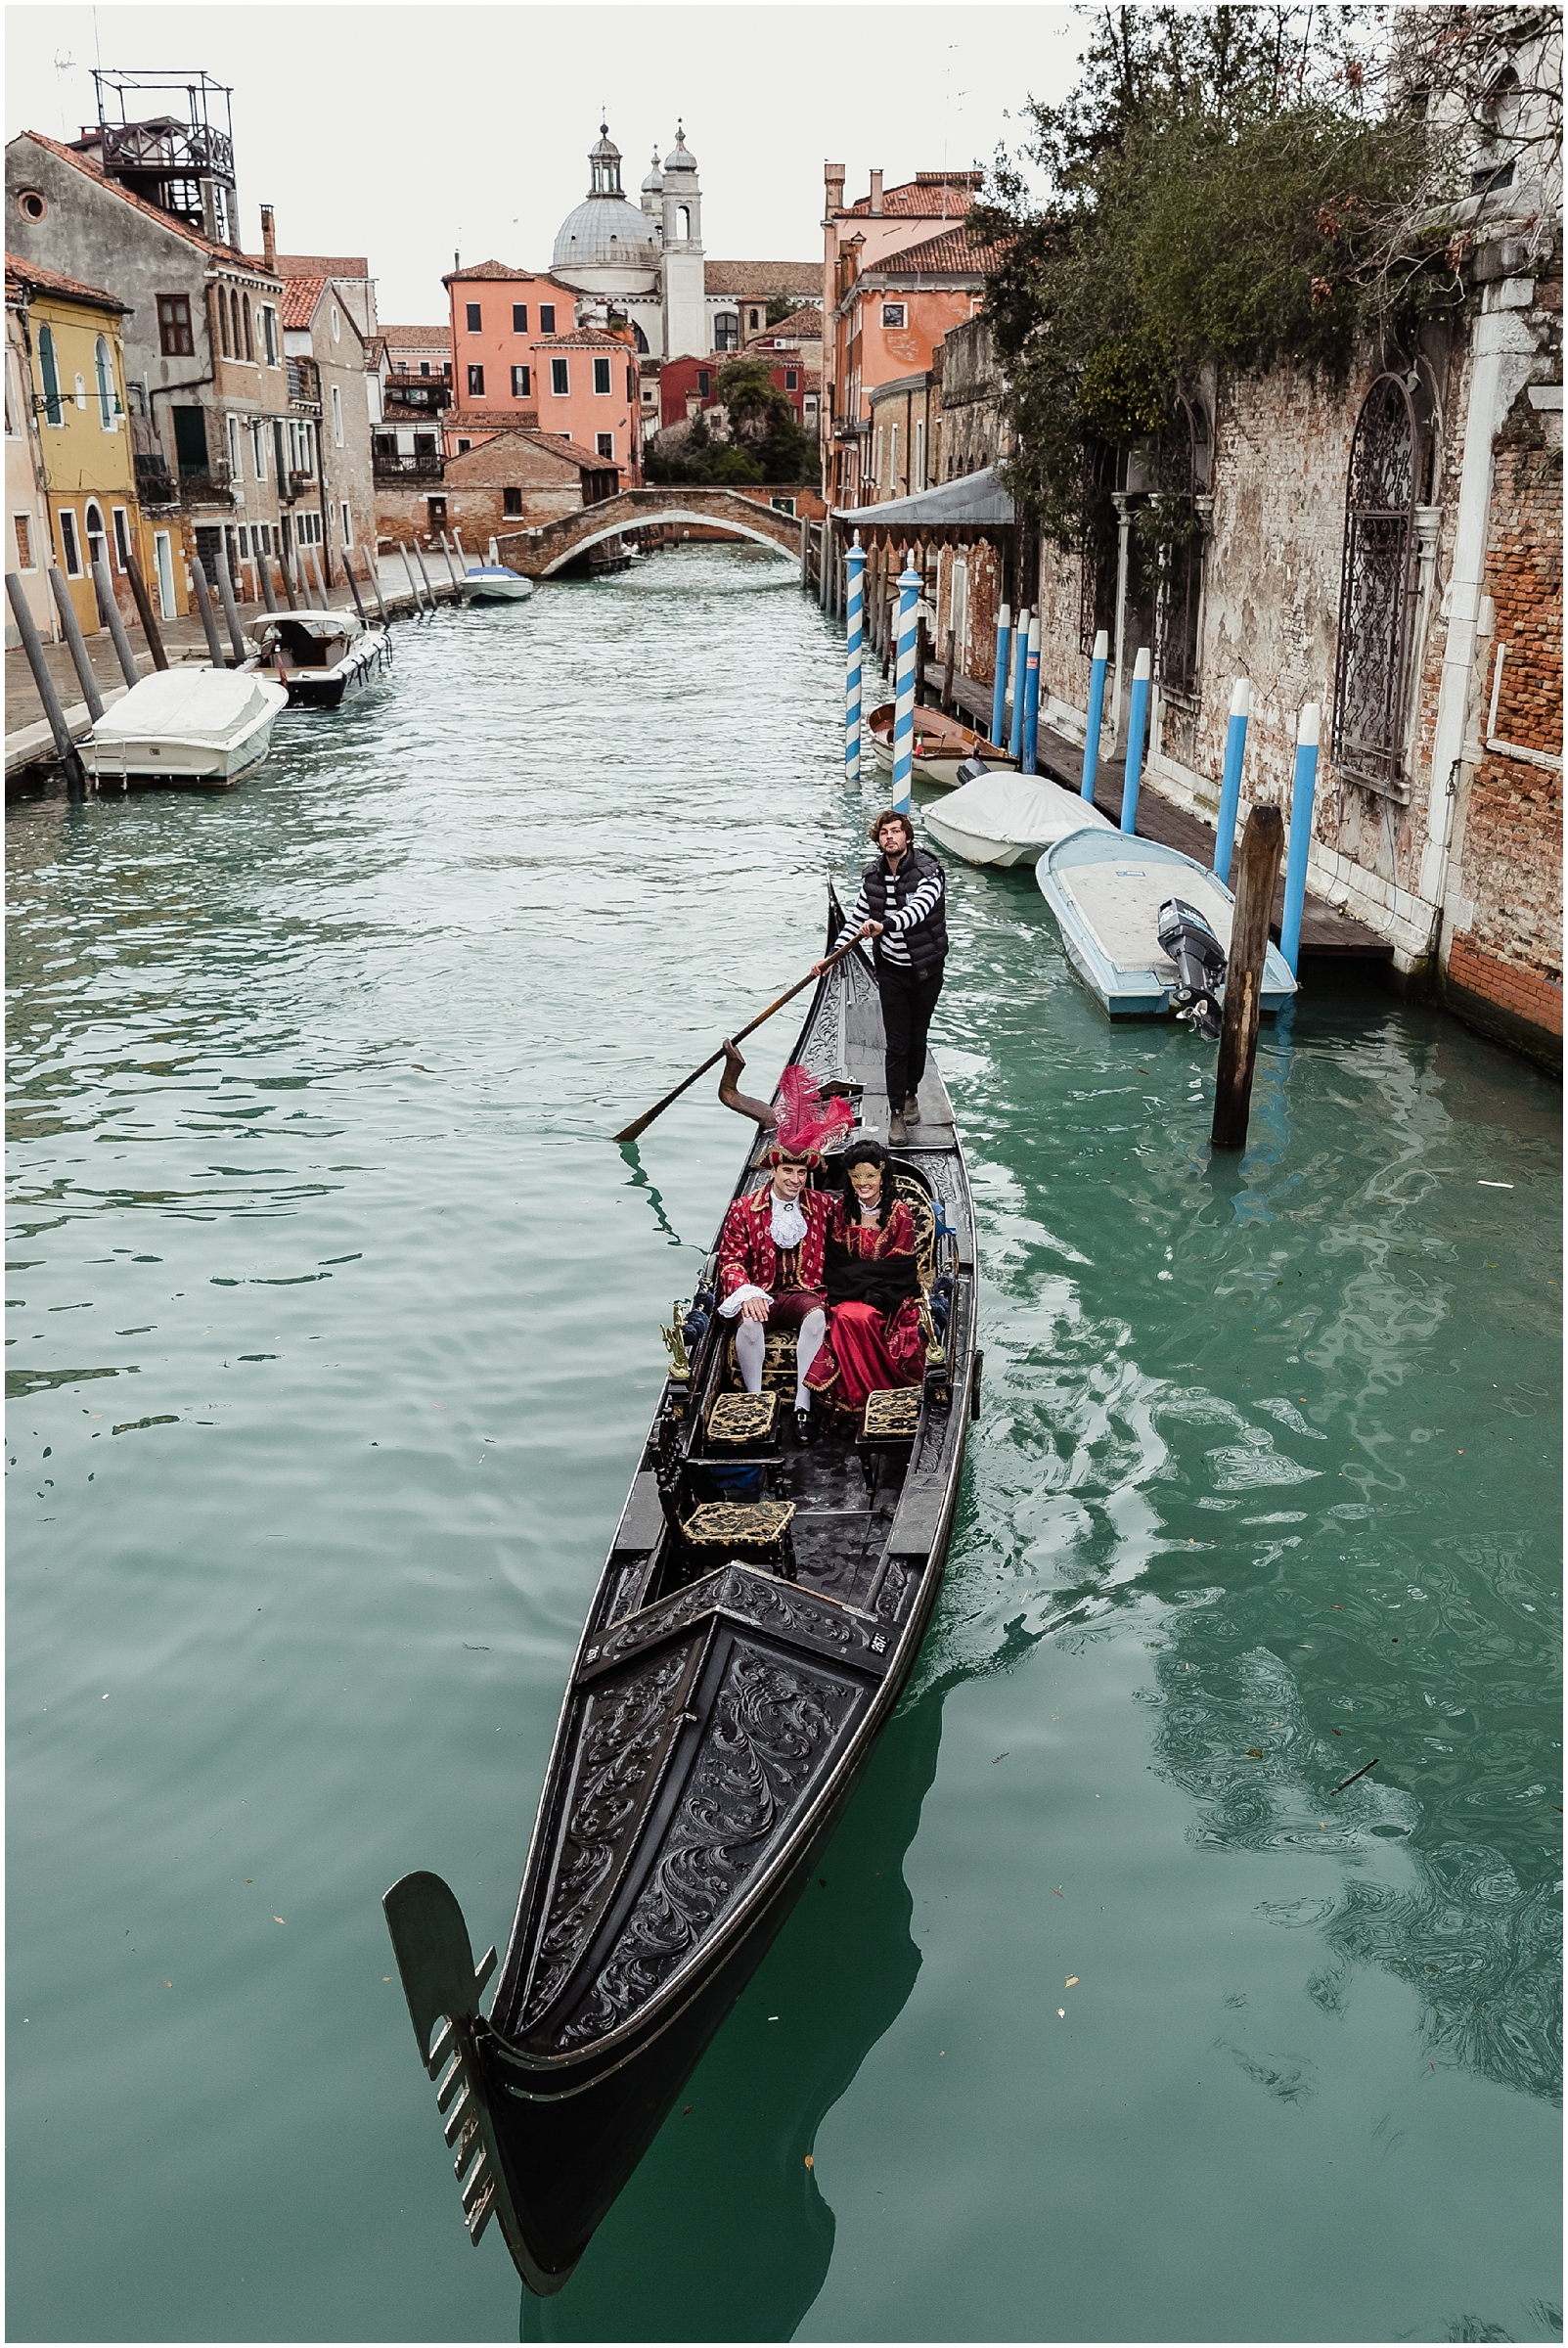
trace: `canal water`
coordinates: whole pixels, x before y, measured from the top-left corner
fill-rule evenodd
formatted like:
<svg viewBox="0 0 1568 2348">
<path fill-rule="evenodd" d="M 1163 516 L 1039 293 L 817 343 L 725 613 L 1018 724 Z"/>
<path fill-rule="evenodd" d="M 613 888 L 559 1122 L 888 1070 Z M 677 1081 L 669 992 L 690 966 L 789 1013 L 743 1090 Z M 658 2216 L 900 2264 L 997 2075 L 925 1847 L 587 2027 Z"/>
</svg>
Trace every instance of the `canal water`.
<svg viewBox="0 0 1568 2348">
<path fill-rule="evenodd" d="M 808 965 L 878 793 L 846 791 L 838 762 L 839 642 L 770 555 L 691 547 L 609 579 L 400 628 L 389 687 L 339 716 L 286 718 L 268 768 L 230 797 L 30 802 L 10 810 L 9 2333 L 38 2339 L 1522 2339 L 1558 2336 L 1558 1096 L 1544 1079 L 1440 1016 L 1373 993 L 1310 994 L 1262 1045 L 1251 1148 L 1239 1161 L 1208 1158 L 1213 1049 L 1167 1025 L 1112 1030 L 1074 981 L 1031 877 L 952 871 L 953 954 L 935 1034 L 968 1148 L 982 1239 L 984 1388 L 946 1587 L 914 1683 L 814 1883 L 562 2295 L 526 2305 L 498 2238 L 471 2252 L 379 1913 L 381 1890 L 413 1866 L 451 1879 L 480 1946 L 505 1937 L 568 1658 L 662 1374 L 658 1322 L 693 1286 L 745 1138 L 703 1086 L 627 1151 L 606 1138 Z M 755 1038 L 752 1075 L 765 1091 L 790 1040 L 782 1021 Z"/>
</svg>

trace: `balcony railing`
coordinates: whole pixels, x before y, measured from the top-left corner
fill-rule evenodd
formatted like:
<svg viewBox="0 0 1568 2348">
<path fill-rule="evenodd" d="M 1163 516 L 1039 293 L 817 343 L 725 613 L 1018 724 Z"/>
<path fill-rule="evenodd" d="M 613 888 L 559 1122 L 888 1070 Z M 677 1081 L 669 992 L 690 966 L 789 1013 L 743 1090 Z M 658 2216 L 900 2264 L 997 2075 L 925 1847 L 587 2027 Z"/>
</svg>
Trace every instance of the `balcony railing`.
<svg viewBox="0 0 1568 2348">
<path fill-rule="evenodd" d="M 406 453 L 376 450 L 373 454 L 373 474 L 377 481 L 394 482 L 405 480 L 441 480 L 444 476 L 444 462 L 439 452 L 426 451 Z"/>
<path fill-rule="evenodd" d="M 144 504 L 175 504 L 177 494 L 173 478 L 162 455 L 137 452 L 134 458 L 137 492 Z"/>
<path fill-rule="evenodd" d="M 227 465 L 219 470 L 205 472 L 182 473 L 179 483 L 179 500 L 186 507 L 202 506 L 233 507 L 234 499 Z"/>
<path fill-rule="evenodd" d="M 106 171 L 166 172 L 233 179 L 234 167 L 232 144 L 225 135 L 203 122 L 180 122 L 164 118 L 144 122 L 102 125 L 103 160 Z"/>
</svg>

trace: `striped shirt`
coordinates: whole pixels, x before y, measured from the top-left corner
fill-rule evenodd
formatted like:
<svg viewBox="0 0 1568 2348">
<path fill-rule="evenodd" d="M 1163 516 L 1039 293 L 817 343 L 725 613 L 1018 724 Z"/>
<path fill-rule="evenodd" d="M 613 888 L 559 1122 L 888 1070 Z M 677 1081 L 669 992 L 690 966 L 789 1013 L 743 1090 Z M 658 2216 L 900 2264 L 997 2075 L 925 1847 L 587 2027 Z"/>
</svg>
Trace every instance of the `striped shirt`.
<svg viewBox="0 0 1568 2348">
<path fill-rule="evenodd" d="M 938 869 L 915 889 L 902 908 L 890 909 L 885 916 L 879 945 L 887 962 L 905 970 L 914 968 L 902 933 L 918 925 L 934 910 L 943 895 L 943 876 Z M 872 916 L 864 879 L 856 903 L 834 944 L 833 951 L 846 944 Z"/>
</svg>

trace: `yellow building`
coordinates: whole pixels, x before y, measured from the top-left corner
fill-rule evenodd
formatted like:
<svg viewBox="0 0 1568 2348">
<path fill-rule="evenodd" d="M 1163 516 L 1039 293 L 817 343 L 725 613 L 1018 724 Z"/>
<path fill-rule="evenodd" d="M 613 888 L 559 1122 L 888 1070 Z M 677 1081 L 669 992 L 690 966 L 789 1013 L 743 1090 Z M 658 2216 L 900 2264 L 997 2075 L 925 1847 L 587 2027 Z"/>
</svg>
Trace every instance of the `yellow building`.
<svg viewBox="0 0 1568 2348">
<path fill-rule="evenodd" d="M 128 578 L 128 558 L 133 552 L 147 581 L 157 576 L 139 505 L 123 358 L 121 322 L 128 308 L 110 294 L 8 254 L 6 267 L 8 301 L 20 304 L 44 471 L 52 557 L 65 575 L 83 633 L 97 632 L 100 622 L 91 565 L 104 560 L 121 611 L 133 623 L 137 612 Z"/>
</svg>

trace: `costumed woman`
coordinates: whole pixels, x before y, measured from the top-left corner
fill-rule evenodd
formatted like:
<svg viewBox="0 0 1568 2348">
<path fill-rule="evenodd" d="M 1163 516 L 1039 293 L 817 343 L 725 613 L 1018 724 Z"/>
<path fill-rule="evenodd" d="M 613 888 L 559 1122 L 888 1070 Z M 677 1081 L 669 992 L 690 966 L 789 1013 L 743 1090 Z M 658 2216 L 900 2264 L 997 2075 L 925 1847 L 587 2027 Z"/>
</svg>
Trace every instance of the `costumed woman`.
<svg viewBox="0 0 1568 2348">
<path fill-rule="evenodd" d="M 886 1151 L 873 1139 L 851 1142 L 841 1160 L 849 1189 L 834 1198 L 829 1222 L 825 1284 L 829 1312 L 829 1333 L 805 1378 L 810 1389 L 844 1412 L 859 1413 L 872 1392 L 921 1383 L 926 1349 L 919 1316 L 921 1296 L 916 1257 L 917 1238 L 911 1207 L 897 1194 Z"/>
</svg>

